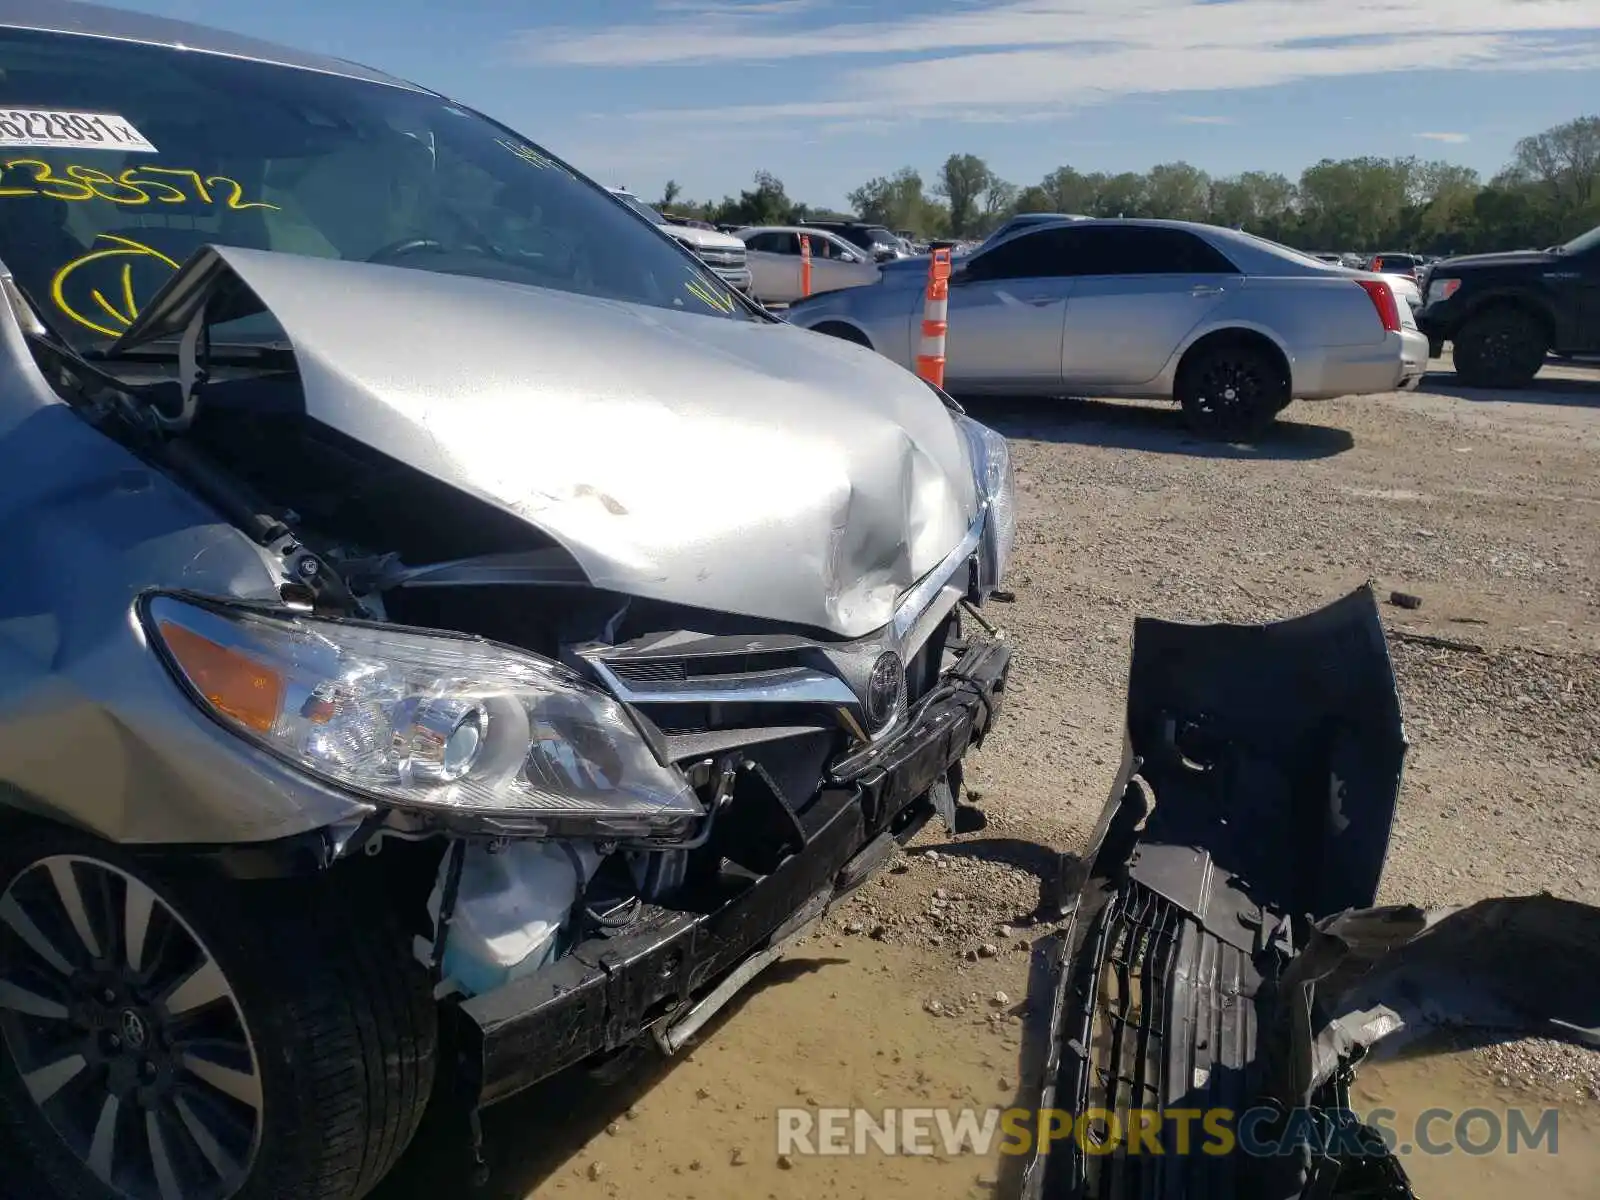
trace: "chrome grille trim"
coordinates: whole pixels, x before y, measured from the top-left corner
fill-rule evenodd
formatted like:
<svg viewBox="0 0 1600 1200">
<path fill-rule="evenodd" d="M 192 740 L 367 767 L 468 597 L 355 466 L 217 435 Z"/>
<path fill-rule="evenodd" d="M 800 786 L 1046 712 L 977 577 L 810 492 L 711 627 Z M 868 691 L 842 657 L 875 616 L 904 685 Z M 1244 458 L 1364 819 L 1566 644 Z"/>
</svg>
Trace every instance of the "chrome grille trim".
<svg viewBox="0 0 1600 1200">
<path fill-rule="evenodd" d="M 733 250 L 705 249 L 698 252 L 703 261 L 709 265 L 723 267 L 742 267 L 746 265 L 746 256 L 744 252 Z"/>
<path fill-rule="evenodd" d="M 830 661 L 831 671 L 792 665 L 753 668 L 735 673 L 696 676 L 686 665 L 695 654 L 618 654 L 612 645 L 589 645 L 577 651 L 599 679 L 621 702 L 643 705 L 677 705 L 729 703 L 823 705 L 856 713 L 863 710 L 863 699 L 844 677 L 848 672 L 838 661 L 859 659 L 867 669 L 861 672 L 863 687 L 873 661 L 885 651 L 895 651 L 908 664 L 969 589 L 967 580 L 958 578 L 981 549 L 988 513 L 985 506 L 960 542 L 933 570 L 902 594 L 888 627 L 852 643 L 816 643 L 810 648 Z M 797 649 L 791 645 L 769 651 L 792 659 Z M 875 738 L 893 730 L 903 717 L 903 709 Z M 757 665 L 763 654 L 753 651 L 747 655 Z"/>
<path fill-rule="evenodd" d="M 857 696 L 843 680 L 835 676 L 806 668 L 786 668 L 734 676 L 711 676 L 689 681 L 674 681 L 655 684 L 625 681 L 603 660 L 591 656 L 587 661 L 615 695 L 625 703 L 646 704 L 784 703 L 854 706 L 857 702 Z"/>
</svg>

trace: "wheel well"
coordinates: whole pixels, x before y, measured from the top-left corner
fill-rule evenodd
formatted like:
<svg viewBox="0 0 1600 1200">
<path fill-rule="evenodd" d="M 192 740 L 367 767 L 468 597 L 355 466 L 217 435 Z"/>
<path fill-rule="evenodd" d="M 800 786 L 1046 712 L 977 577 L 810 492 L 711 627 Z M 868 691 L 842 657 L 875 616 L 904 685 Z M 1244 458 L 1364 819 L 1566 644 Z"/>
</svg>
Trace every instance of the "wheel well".
<svg viewBox="0 0 1600 1200">
<path fill-rule="evenodd" d="M 872 349 L 871 340 L 858 328 L 845 322 L 834 320 L 828 320 L 811 327 L 811 331 L 854 343 Z"/>
<path fill-rule="evenodd" d="M 9 836 L 20 836 L 28 832 L 49 829 L 71 830 L 75 827 L 42 811 L 43 807 L 33 802 L 30 795 L 5 781 L 0 781 L 0 842 Z"/>
<path fill-rule="evenodd" d="M 1290 364 L 1282 349 L 1266 335 L 1247 329 L 1238 328 L 1214 331 L 1200 338 L 1185 351 L 1174 374 L 1174 391 L 1180 386 L 1186 370 L 1202 354 L 1222 346 L 1245 346 L 1263 353 L 1281 369 L 1284 378 L 1291 390 L 1293 378 Z"/>
<path fill-rule="evenodd" d="M 1546 337 L 1547 345 L 1553 343 L 1555 334 L 1555 324 L 1550 314 L 1534 303 L 1511 296 L 1500 296 L 1484 300 L 1467 313 L 1457 325 L 1456 333 L 1473 321 L 1495 312 L 1504 310 L 1516 312 L 1528 317 L 1536 322 Z"/>
</svg>

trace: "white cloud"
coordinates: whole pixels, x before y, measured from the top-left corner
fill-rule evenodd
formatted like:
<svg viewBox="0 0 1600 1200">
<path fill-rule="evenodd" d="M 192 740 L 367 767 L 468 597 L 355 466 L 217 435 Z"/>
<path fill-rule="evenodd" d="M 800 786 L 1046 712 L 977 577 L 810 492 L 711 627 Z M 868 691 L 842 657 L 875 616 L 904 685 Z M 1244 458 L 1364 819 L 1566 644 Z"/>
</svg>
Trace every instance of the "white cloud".
<svg viewBox="0 0 1600 1200">
<path fill-rule="evenodd" d="M 1449 144 L 1462 144 L 1470 141 L 1470 135 L 1463 132 L 1420 132 L 1414 135 L 1416 138 Z"/>
<path fill-rule="evenodd" d="M 758 0 L 753 5 L 717 0 L 660 0 L 687 10 L 652 22 L 602 29 L 546 28 L 517 35 L 512 54 L 522 62 L 574 66 L 691 66 L 817 59 L 814 89 L 785 101 L 716 111 L 722 118 L 749 121 L 802 118 L 989 119 L 1073 108 L 1128 94 L 1232 90 L 1310 79 L 1404 70 L 1592 67 L 1600 63 L 1600 13 L 1594 0 L 1229 0 L 987 0 L 889 20 L 841 19 L 838 9 L 812 10 L 813 0 Z M 682 118 L 682 113 L 639 115 Z"/>
<path fill-rule="evenodd" d="M 1177 124 L 1211 126 L 1230 126 L 1238 123 L 1235 119 L 1223 116 L 1198 114 L 1178 114 L 1173 119 Z"/>
</svg>

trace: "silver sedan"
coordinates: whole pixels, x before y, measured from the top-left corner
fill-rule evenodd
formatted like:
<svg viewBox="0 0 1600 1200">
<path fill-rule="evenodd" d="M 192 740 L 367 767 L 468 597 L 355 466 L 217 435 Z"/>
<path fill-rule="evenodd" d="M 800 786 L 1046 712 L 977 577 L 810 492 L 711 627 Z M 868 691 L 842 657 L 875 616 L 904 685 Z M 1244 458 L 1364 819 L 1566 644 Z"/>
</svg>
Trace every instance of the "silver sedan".
<svg viewBox="0 0 1600 1200">
<path fill-rule="evenodd" d="M 959 394 L 1083 394 L 1177 400 L 1194 426 L 1217 434 L 1245 432 L 1262 427 L 1294 400 L 1409 389 L 1421 380 L 1428 359 L 1426 338 L 1417 330 L 1410 307 L 1380 275 L 1339 268 L 1246 233 L 1193 223 L 1143 220 L 1068 220 L 1019 230 L 958 261 L 949 287 L 946 388 Z M 880 284 L 812 298 L 790 309 L 789 320 L 798 325 L 866 345 L 910 369 L 918 354 L 928 258 L 884 264 Z"/>
</svg>

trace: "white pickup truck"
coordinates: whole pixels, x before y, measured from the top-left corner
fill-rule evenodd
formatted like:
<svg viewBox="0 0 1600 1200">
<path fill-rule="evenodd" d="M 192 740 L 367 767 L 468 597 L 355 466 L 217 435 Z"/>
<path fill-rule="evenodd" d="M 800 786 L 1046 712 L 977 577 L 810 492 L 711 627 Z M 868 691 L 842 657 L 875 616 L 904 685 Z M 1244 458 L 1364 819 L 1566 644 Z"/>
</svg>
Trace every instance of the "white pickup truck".
<svg viewBox="0 0 1600 1200">
<path fill-rule="evenodd" d="M 751 294 L 752 276 L 747 264 L 747 250 L 744 242 L 738 238 L 712 230 L 670 223 L 657 211 L 624 188 L 610 188 L 613 195 L 693 252 L 721 279 L 732 288 L 746 295 Z"/>
</svg>

